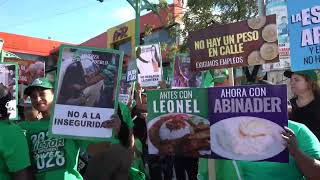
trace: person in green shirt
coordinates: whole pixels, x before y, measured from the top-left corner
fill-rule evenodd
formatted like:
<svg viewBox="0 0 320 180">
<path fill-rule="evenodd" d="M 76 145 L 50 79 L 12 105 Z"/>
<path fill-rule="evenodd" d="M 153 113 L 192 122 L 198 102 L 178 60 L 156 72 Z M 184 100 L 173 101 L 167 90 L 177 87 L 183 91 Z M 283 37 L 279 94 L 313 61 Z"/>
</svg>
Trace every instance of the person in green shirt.
<svg viewBox="0 0 320 180">
<path fill-rule="evenodd" d="M 289 128 L 285 127 L 285 130 L 282 135 L 285 140 L 290 153 L 289 159 L 289 163 L 263 162 L 255 162 L 237 161 L 237 164 L 240 170 L 241 174 L 243 180 L 271 180 L 269 179 L 278 180 L 304 180 L 305 178 L 309 180 L 320 180 L 320 161 L 317 159 L 320 159 L 320 144 L 318 140 L 312 132 L 304 125 L 300 123 L 294 122 L 289 120 Z"/>
<path fill-rule="evenodd" d="M 37 180 L 82 180 L 83 178 L 77 170 L 78 158 L 80 148 L 86 149 L 89 144 L 93 143 L 93 142 L 70 139 L 65 139 L 61 137 L 52 137 L 48 135 L 49 121 L 51 114 L 51 107 L 54 97 L 54 91 L 52 85 L 47 78 L 39 78 L 34 80 L 32 84 L 26 88 L 24 94 L 30 96 L 32 106 L 41 114 L 42 118 L 38 121 L 25 121 L 19 125 L 25 130 L 31 156 L 31 163 L 34 169 L 34 172 Z M 110 121 L 106 121 L 105 127 L 112 128 L 118 132 L 120 125 L 119 117 L 117 115 L 113 115 Z"/>
<path fill-rule="evenodd" d="M 133 160 L 130 171 L 131 172 L 130 175 L 135 176 L 140 175 L 144 177 L 140 179 L 145 179 L 146 173 L 146 172 L 143 159 L 143 147 L 142 143 L 139 138 L 135 137 L 134 141 L 133 154 Z M 130 178 L 133 179 L 135 178 Z M 139 179 L 138 177 L 137 179 Z"/>
<path fill-rule="evenodd" d="M 111 144 L 108 148 L 101 151 L 95 154 L 89 161 L 87 169 L 85 175 L 86 179 L 91 180 L 124 180 L 128 179 L 129 175 L 129 170 L 131 165 L 132 159 L 132 153 L 131 149 L 133 142 L 131 129 L 130 129 L 133 125 L 131 119 L 127 118 L 130 112 L 129 113 L 128 109 L 125 104 L 119 103 L 118 114 L 120 120 L 122 121 L 118 136 L 119 141 Z"/>
<path fill-rule="evenodd" d="M 34 179 L 31 172 L 30 165 L 29 151 L 27 142 L 20 127 L 5 120 L 1 120 L 0 123 L 0 180 L 32 180 Z"/>
<path fill-rule="evenodd" d="M 87 170 L 85 176 L 89 180 L 124 180 L 128 179 L 133 180 L 145 180 L 145 174 L 135 162 L 131 162 L 135 160 L 133 153 L 134 149 L 134 138 L 132 134 L 133 123 L 130 115 L 130 111 L 128 107 L 124 103 L 119 103 L 118 114 L 119 117 L 122 122 L 118 136 L 119 142 L 115 143 L 112 143 L 108 149 L 99 152 L 90 159 Z"/>
</svg>

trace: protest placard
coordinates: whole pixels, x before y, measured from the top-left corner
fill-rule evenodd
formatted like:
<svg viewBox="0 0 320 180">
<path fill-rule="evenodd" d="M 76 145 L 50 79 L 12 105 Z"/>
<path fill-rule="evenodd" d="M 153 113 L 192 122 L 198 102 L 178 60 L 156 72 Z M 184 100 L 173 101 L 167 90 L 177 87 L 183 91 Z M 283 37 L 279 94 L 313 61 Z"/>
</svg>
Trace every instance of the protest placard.
<svg viewBox="0 0 320 180">
<path fill-rule="evenodd" d="M 224 25 L 214 25 L 207 28 L 191 32 L 188 41 L 188 46 L 190 50 L 191 62 L 191 69 L 194 71 L 201 71 L 211 69 L 216 69 L 230 67 L 234 67 L 272 63 L 279 61 L 279 56 L 277 34 L 276 15 L 271 15 L 269 16 L 263 16 L 248 20 Z"/>
<path fill-rule="evenodd" d="M 287 1 L 288 0 L 269 0 L 267 1 L 266 2 L 266 13 L 267 15 L 276 14 L 277 20 L 278 39 L 279 51 L 279 61 L 278 63 L 274 63 L 264 64 L 263 67 L 263 71 L 281 70 L 290 68 L 290 52 L 289 43 L 288 22 Z"/>
<path fill-rule="evenodd" d="M 29 99 L 23 94 L 26 87 L 32 83 L 36 78 L 43 77 L 45 76 L 45 63 L 41 61 L 27 60 L 23 59 L 11 58 L 4 58 L 4 62 L 13 62 L 18 64 L 18 78 L 19 88 L 18 92 L 21 93 L 17 96 L 21 99 L 19 99 L 19 103 L 23 103 L 22 102 L 26 103 L 30 103 L 30 99 Z"/>
<path fill-rule="evenodd" d="M 128 63 L 126 75 L 126 81 L 129 82 L 133 82 L 138 80 L 138 76 L 137 63 L 134 59 L 130 59 Z"/>
<path fill-rule="evenodd" d="M 207 156 L 211 154 L 210 149 L 210 144 L 209 122 L 207 119 L 208 109 L 207 111 L 208 106 L 207 89 L 201 88 L 197 89 L 187 89 L 165 90 L 161 90 L 147 91 L 148 117 L 148 146 L 150 154 L 172 154 L 190 156 Z"/>
<path fill-rule="evenodd" d="M 0 119 L 3 120 L 18 120 L 18 111 L 17 107 L 18 99 L 18 65 L 15 63 L 7 63 L 3 62 L 1 63 L 0 64 Z"/>
<path fill-rule="evenodd" d="M 30 84 L 37 78 L 42 77 L 44 77 L 45 73 L 45 63 L 40 61 L 27 60 L 23 59 L 11 58 L 4 58 L 4 62 L 14 62 L 18 64 L 18 71 L 19 69 L 18 76 L 19 76 L 18 83 L 23 84 L 29 85 Z"/>
<path fill-rule="evenodd" d="M 255 86 L 217 87 L 208 89 L 209 108 L 210 132 L 211 147 L 214 159 L 228 159 L 252 161 L 257 161 L 262 160 L 280 162 L 288 162 L 289 153 L 285 148 L 281 134 L 284 126 L 288 126 L 287 101 L 287 96 L 286 85 L 257 85 Z"/>
<path fill-rule="evenodd" d="M 117 108 L 118 90 L 120 82 L 122 71 L 123 52 L 110 49 L 101 49 L 77 46 L 61 45 L 58 66 L 58 81 L 56 81 L 56 85 L 54 113 L 51 119 L 51 133 L 55 135 L 85 138 L 106 138 L 112 136 L 112 130 L 103 127 L 104 122 L 111 119 L 111 115 L 115 113 Z"/>
<path fill-rule="evenodd" d="M 263 160 L 277 162 L 288 162 L 289 154 L 284 144 L 281 134 L 283 127 L 288 125 L 287 104 L 286 85 L 257 85 L 255 86 L 215 87 L 207 89 L 201 88 L 175 89 L 173 90 L 157 90 L 147 91 L 148 117 L 148 146 L 150 154 L 170 154 L 199 157 L 207 157 L 215 159 L 227 159 L 253 161 Z"/>
<path fill-rule="evenodd" d="M 190 66 L 190 59 L 189 55 L 185 54 L 176 54 L 174 63 L 174 75 L 172 83 L 172 88 L 194 87 L 200 87 L 202 80 L 202 76 L 201 72 L 192 72 Z"/>
<path fill-rule="evenodd" d="M 139 46 L 136 50 L 136 61 L 138 69 L 138 82 L 140 83 L 141 87 L 154 87 L 159 85 L 159 81 L 163 80 L 162 79 L 162 58 L 159 44 L 151 44 L 153 45 L 149 45 Z"/>
<path fill-rule="evenodd" d="M 297 3 L 290 1 L 288 1 L 289 32 L 290 36 L 291 63 L 291 71 L 299 71 L 313 69 L 320 69 L 320 12 L 320 4 L 318 0 L 307 0 L 302 3 Z"/>
<path fill-rule="evenodd" d="M 128 104 L 129 100 L 132 96 L 133 90 L 133 86 L 134 82 L 127 82 L 126 75 L 123 75 L 120 83 L 120 87 L 118 101 L 124 103 L 124 104 Z"/>
</svg>

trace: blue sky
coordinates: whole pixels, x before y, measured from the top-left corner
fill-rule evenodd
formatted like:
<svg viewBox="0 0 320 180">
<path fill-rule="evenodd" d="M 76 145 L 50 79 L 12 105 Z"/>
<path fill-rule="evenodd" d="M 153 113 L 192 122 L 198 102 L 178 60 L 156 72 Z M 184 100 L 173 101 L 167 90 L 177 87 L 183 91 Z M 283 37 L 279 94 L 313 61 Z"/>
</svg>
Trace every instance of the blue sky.
<svg viewBox="0 0 320 180">
<path fill-rule="evenodd" d="M 96 0 L 0 0 L 0 32 L 4 32 L 18 34 L 48 39 L 49 37 L 53 40 L 68 42 L 78 44 L 104 32 L 109 28 L 127 21 L 134 18 L 135 14 L 133 9 L 126 0 L 106 0 L 102 3 Z M 156 0 L 151 0 L 151 2 L 159 2 Z M 173 0 L 168 0 L 170 4 Z M 147 12 L 143 12 L 144 15 Z"/>
</svg>

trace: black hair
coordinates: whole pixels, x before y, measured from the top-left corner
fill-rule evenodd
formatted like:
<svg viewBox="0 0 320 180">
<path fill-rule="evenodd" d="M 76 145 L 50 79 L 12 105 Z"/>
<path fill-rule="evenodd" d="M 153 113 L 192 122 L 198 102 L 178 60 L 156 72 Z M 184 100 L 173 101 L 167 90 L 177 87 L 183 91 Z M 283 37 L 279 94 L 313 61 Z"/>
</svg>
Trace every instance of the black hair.
<svg viewBox="0 0 320 180">
<path fill-rule="evenodd" d="M 147 136 L 147 125 L 145 121 L 145 119 L 141 118 L 141 115 L 139 115 L 139 117 L 138 115 L 134 121 L 133 134 L 135 137 L 136 138 L 140 139 L 141 142 L 144 143 L 146 142 Z"/>
<path fill-rule="evenodd" d="M 136 57 L 139 58 L 137 57 L 141 55 L 141 47 L 137 47 L 136 52 Z"/>
<path fill-rule="evenodd" d="M 76 84 L 83 85 L 86 83 L 85 80 L 85 76 L 84 71 L 82 67 L 82 65 L 80 61 L 76 61 L 72 63 L 66 68 L 66 70 L 61 84 L 61 88 L 60 90 L 57 102 L 59 103 L 63 103 L 71 97 L 79 97 L 81 93 L 81 91 L 75 92 L 73 88 L 72 90 L 72 85 Z"/>
<path fill-rule="evenodd" d="M 72 48 L 70 48 L 70 52 L 76 52 L 77 50 L 78 49 Z"/>
<path fill-rule="evenodd" d="M 161 63 L 160 65 L 160 61 L 158 55 L 157 49 L 154 44 L 153 46 L 152 44 L 151 49 L 154 48 L 155 49 L 155 53 L 154 56 L 156 57 L 154 57 L 156 60 L 158 64 L 158 67 L 160 67 Z"/>
<path fill-rule="evenodd" d="M 7 120 L 9 117 L 8 111 L 6 107 L 6 103 L 10 101 L 11 99 L 11 95 L 8 91 L 8 94 L 0 98 L 0 120 Z"/>
<path fill-rule="evenodd" d="M 128 125 L 124 122 L 120 107 L 118 104 L 118 108 L 117 113 L 119 117 L 120 121 L 121 119 L 121 124 L 120 129 L 118 134 L 118 138 L 120 142 L 120 144 L 126 148 L 129 148 L 131 139 L 130 138 L 130 131 Z"/>
</svg>

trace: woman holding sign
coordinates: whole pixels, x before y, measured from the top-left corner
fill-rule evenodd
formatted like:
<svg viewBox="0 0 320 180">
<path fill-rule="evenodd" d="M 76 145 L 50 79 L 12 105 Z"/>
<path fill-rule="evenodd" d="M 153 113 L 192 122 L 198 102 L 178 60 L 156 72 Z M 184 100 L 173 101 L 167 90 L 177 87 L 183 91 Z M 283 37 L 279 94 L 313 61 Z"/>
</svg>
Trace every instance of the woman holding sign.
<svg viewBox="0 0 320 180">
<path fill-rule="evenodd" d="M 309 180 L 320 180 L 320 143 L 312 132 L 304 125 L 300 123 L 289 121 L 288 124 L 289 127 L 285 127 L 284 131 L 282 132 L 282 136 L 290 153 L 289 159 L 289 163 L 263 162 L 255 162 L 237 161 L 238 166 L 243 180 L 253 180 L 257 179 L 262 180 L 304 180 L 305 178 Z"/>
<path fill-rule="evenodd" d="M 306 125 L 316 136 L 320 141 L 320 113 L 319 109 L 320 105 L 320 91 L 318 85 L 316 84 L 317 76 L 316 72 L 311 70 L 303 71 L 296 72 L 286 71 L 284 75 L 290 78 L 290 83 L 291 89 L 294 95 L 294 96 L 290 101 L 292 107 L 292 111 L 290 119 L 301 123 Z"/>
<path fill-rule="evenodd" d="M 134 137 L 132 133 L 132 129 L 134 125 L 131 119 L 125 117 L 131 115 L 128 107 L 124 103 L 119 103 L 118 113 L 119 119 L 123 120 L 118 134 L 119 143 L 114 143 L 109 146 L 108 149 L 97 153 L 94 157 L 90 159 L 88 167 L 85 175 L 86 179 L 91 180 L 127 180 L 129 176 L 131 180 L 144 180 L 145 178 L 144 173 L 133 167 L 134 157 L 133 155 L 135 143 Z"/>
<path fill-rule="evenodd" d="M 31 160 L 37 180 L 81 180 L 83 179 L 77 169 L 77 163 L 80 147 L 86 148 L 91 142 L 71 139 L 65 139 L 61 137 L 54 137 L 48 136 L 49 122 L 51 111 L 51 107 L 54 97 L 54 91 L 52 85 L 47 78 L 39 78 L 34 80 L 32 84 L 26 88 L 24 94 L 30 96 L 32 105 L 42 116 L 42 120 L 26 122 L 21 123 L 21 127 L 25 130 L 31 156 Z M 117 132 L 120 126 L 120 122 L 118 116 L 114 115 L 111 120 L 106 122 L 106 127 L 110 128 L 114 127 Z"/>
<path fill-rule="evenodd" d="M 280 133 L 283 139 L 285 144 L 289 151 L 289 163 L 265 162 L 255 162 L 237 161 L 237 167 L 240 171 L 239 176 L 241 173 L 241 179 L 248 180 L 253 180 L 257 179 L 262 180 L 267 180 L 271 179 L 276 180 L 302 180 L 306 179 L 311 180 L 316 180 L 320 179 L 320 144 L 318 140 L 314 134 L 303 124 L 288 120 L 288 127 L 284 127 L 283 131 Z M 264 84 L 267 82 L 262 82 L 260 83 Z"/>
</svg>

